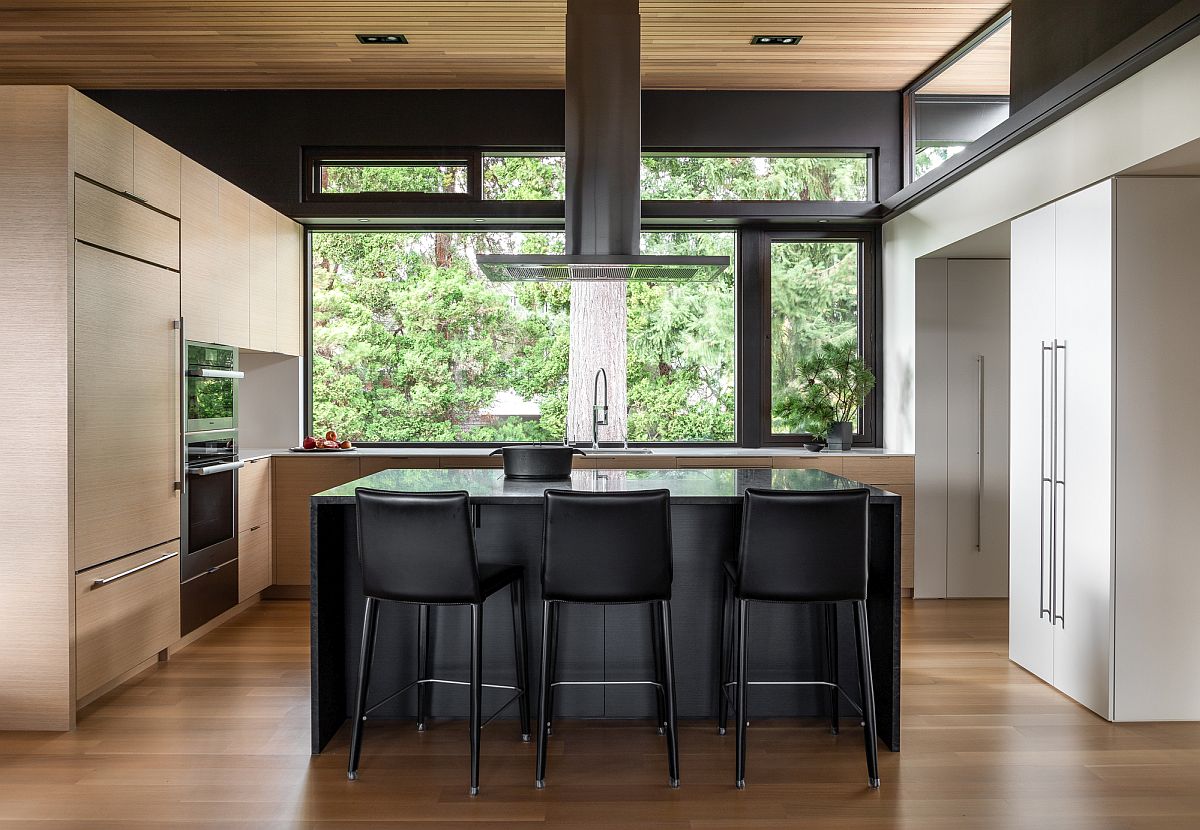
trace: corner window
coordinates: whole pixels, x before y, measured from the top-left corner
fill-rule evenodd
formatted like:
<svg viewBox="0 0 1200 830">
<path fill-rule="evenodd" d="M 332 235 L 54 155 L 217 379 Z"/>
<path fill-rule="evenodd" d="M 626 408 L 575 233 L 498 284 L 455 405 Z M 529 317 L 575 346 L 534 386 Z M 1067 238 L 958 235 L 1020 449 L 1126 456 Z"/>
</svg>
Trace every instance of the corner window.
<svg viewBox="0 0 1200 830">
<path fill-rule="evenodd" d="M 1011 36 L 1011 12 L 1006 12 L 978 32 L 904 92 L 910 122 L 909 147 L 910 181 L 915 181 L 962 151 L 1009 116 L 1009 91 Z"/>
</svg>

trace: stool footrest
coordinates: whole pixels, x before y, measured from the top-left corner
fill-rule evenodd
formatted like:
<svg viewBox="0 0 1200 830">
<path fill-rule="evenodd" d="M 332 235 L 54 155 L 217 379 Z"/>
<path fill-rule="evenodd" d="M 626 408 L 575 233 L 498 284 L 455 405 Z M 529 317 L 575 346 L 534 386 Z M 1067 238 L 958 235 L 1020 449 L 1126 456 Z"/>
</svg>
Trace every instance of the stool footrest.
<svg viewBox="0 0 1200 830">
<path fill-rule="evenodd" d="M 860 705 L 853 700 L 839 684 L 827 681 L 747 681 L 747 686 L 824 686 L 836 689 L 839 694 L 851 707 L 858 715 L 863 716 L 863 711 Z M 728 681 L 722 685 L 723 696 L 728 700 L 730 696 L 729 687 L 737 685 L 735 681 Z"/>
<path fill-rule="evenodd" d="M 426 678 L 413 681 L 366 709 L 364 717 L 400 695 L 416 687 L 426 684 L 438 684 L 469 687 L 471 684 L 467 681 L 432 678 Z M 481 684 L 481 688 L 513 691 L 517 693 L 498 710 L 497 714 L 513 702 L 521 697 L 523 693 L 517 686 L 494 684 Z M 495 715 L 487 720 L 493 719 Z"/>
</svg>

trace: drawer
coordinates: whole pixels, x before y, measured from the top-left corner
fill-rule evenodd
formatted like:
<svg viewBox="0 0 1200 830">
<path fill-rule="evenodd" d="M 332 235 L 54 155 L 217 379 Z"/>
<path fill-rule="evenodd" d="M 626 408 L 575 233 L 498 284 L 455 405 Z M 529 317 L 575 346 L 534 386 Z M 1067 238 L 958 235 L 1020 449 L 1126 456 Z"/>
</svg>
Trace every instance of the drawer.
<svg viewBox="0 0 1200 830">
<path fill-rule="evenodd" d="M 271 527 L 265 523 L 239 533 L 238 554 L 238 602 L 242 602 L 270 586 L 272 578 L 271 541 Z"/>
<path fill-rule="evenodd" d="M 75 181 L 75 237 L 82 241 L 174 270 L 180 268 L 180 222 L 127 197 L 119 195 L 78 177 Z"/>
<path fill-rule="evenodd" d="M 576 456 L 573 461 L 573 468 L 578 469 L 613 469 L 620 470 L 643 469 L 675 469 L 677 465 L 676 457 L 661 455 L 605 455 L 602 451 L 588 456 Z"/>
<path fill-rule="evenodd" d="M 175 540 L 76 574 L 76 699 L 82 698 L 170 646 L 180 637 L 179 541 Z"/>
<path fill-rule="evenodd" d="M 678 457 L 678 468 L 770 468 L 773 460 L 768 456 L 700 456 L 698 457 Z"/>
<path fill-rule="evenodd" d="M 440 465 L 438 456 L 363 456 L 360 460 L 360 475 L 365 476 L 389 469 L 437 469 Z"/>
<path fill-rule="evenodd" d="M 838 456 L 823 457 L 816 454 L 809 456 L 777 456 L 772 459 L 772 466 L 777 469 L 817 469 L 837 475 L 843 475 L 843 458 Z"/>
<path fill-rule="evenodd" d="M 843 475 L 847 478 L 865 483 L 876 485 L 899 484 L 913 484 L 915 480 L 915 456 L 844 456 L 843 460 Z"/>
<path fill-rule="evenodd" d="M 238 585 L 239 561 L 235 558 L 190 579 L 180 585 L 180 633 L 185 636 L 238 604 Z"/>
<path fill-rule="evenodd" d="M 441 456 L 440 461 L 440 467 L 448 469 L 482 469 L 499 468 L 503 466 L 502 456 Z"/>
<path fill-rule="evenodd" d="M 271 459 L 267 457 L 248 462 L 238 472 L 238 532 L 245 532 L 256 526 L 269 524 L 270 518 L 270 477 Z"/>
</svg>

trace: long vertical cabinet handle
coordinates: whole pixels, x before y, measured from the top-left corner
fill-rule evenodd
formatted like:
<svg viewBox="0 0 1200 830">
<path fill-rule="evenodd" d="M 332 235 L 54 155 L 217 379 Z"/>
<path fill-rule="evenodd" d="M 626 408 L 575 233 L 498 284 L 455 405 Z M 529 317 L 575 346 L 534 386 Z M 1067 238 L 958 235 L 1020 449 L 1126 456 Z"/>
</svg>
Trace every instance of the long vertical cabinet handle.
<svg viewBox="0 0 1200 830">
<path fill-rule="evenodd" d="M 1055 566 L 1058 572 L 1055 580 L 1059 593 L 1053 598 L 1054 608 L 1053 623 L 1060 624 L 1065 629 L 1066 561 L 1066 486 L 1065 475 L 1067 455 L 1066 433 L 1068 422 L 1066 386 L 1067 382 L 1067 341 L 1055 341 L 1055 359 L 1056 405 L 1055 413 L 1057 422 L 1055 442 L 1054 476 L 1056 535 L 1061 535 L 1061 544 L 1056 543 Z M 1062 358 L 1061 372 L 1058 365 L 1060 353 Z"/>
<path fill-rule="evenodd" d="M 985 419 L 984 411 L 985 399 L 984 370 L 984 356 L 979 354 L 976 358 L 977 366 L 977 470 L 976 527 L 975 550 L 982 551 L 982 517 L 984 478 L 984 453 Z"/>
<path fill-rule="evenodd" d="M 1048 483 L 1051 487 L 1051 497 L 1053 497 L 1053 481 L 1046 469 L 1047 452 L 1046 363 L 1047 353 L 1053 358 L 1053 345 L 1048 341 L 1042 341 L 1040 359 L 1041 376 L 1040 397 L 1040 434 L 1039 531 L 1039 620 L 1051 614 L 1051 609 L 1047 607 L 1046 594 L 1046 490 Z"/>
<path fill-rule="evenodd" d="M 173 321 L 173 328 L 178 334 L 179 349 L 178 354 L 178 380 L 176 384 L 176 390 L 180 396 L 179 403 L 179 442 L 178 479 L 175 483 L 175 489 L 182 493 L 186 485 L 186 442 L 185 438 L 186 426 L 186 343 L 184 331 L 184 320 L 182 316 Z"/>
<path fill-rule="evenodd" d="M 1051 382 L 1050 433 L 1050 580 L 1050 621 L 1054 626 L 1056 618 L 1057 580 L 1058 499 L 1055 483 L 1057 479 L 1058 445 L 1059 426 L 1058 421 L 1058 369 L 1057 354 L 1058 342 L 1056 338 L 1051 343 Z"/>
</svg>

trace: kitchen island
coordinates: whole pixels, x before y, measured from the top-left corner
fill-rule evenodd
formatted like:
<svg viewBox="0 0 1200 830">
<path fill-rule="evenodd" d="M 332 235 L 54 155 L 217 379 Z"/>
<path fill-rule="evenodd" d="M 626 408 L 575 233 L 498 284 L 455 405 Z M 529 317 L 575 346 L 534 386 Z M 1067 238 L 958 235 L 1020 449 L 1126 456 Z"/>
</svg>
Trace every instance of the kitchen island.
<svg viewBox="0 0 1200 830">
<path fill-rule="evenodd" d="M 558 482 L 509 481 L 496 469 L 390 469 L 358 479 L 311 496 L 311 677 L 312 752 L 318 754 L 349 717 L 360 646 L 364 603 L 358 559 L 354 490 L 359 487 L 399 491 L 466 491 L 471 495 L 480 561 L 515 563 L 525 568 L 531 663 L 530 688 L 536 689 L 541 628 L 540 562 L 544 490 L 554 488 L 593 491 L 665 489 L 671 490 L 674 572 L 673 601 L 678 710 L 682 718 L 715 718 L 722 589 L 722 561 L 736 556 L 742 496 L 747 487 L 806 491 L 867 486 L 819 469 L 714 469 L 577 470 Z M 900 496 L 870 487 L 869 595 L 867 604 L 879 738 L 894 751 L 900 750 Z M 586 680 L 650 679 L 653 675 L 649 614 L 644 607 L 566 605 L 560 619 L 559 679 Z M 823 636 L 819 608 L 753 603 L 749 623 L 751 680 L 820 679 Z M 373 702 L 414 679 L 417 659 L 416 607 L 384 603 L 372 674 Z M 653 718 L 656 703 L 650 688 L 622 686 L 565 686 L 556 691 L 556 718 Z M 433 676 L 464 679 L 468 672 L 469 613 L 465 608 L 442 607 L 431 610 Z M 824 715 L 827 697 L 822 688 L 766 686 L 753 688 L 749 708 L 756 719 Z M 512 683 L 512 621 L 507 601 L 485 604 L 484 681 Z M 853 701 L 858 702 L 852 622 L 848 606 L 839 613 L 839 682 Z M 467 701 L 462 689 L 436 686 L 431 693 L 433 717 L 465 717 Z M 414 717 L 415 694 L 395 697 L 373 719 Z M 485 712 L 502 702 L 485 694 Z"/>
</svg>

